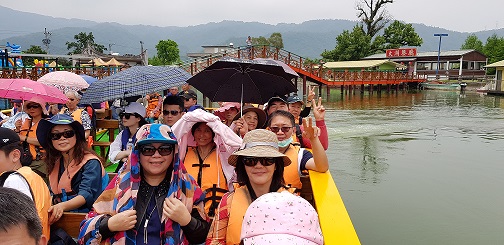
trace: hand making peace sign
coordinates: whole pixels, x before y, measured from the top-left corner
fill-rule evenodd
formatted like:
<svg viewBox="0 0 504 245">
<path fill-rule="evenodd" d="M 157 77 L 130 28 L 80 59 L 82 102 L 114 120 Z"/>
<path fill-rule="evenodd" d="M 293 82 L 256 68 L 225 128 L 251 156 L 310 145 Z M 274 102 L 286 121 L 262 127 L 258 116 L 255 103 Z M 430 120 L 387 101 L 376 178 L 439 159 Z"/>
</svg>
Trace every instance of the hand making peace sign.
<svg viewBox="0 0 504 245">
<path fill-rule="evenodd" d="M 314 116 L 316 121 L 323 120 L 325 119 L 325 108 L 322 104 L 322 97 L 319 97 L 318 102 L 317 104 L 313 98 L 312 103 L 314 105 L 313 112 Z"/>
</svg>

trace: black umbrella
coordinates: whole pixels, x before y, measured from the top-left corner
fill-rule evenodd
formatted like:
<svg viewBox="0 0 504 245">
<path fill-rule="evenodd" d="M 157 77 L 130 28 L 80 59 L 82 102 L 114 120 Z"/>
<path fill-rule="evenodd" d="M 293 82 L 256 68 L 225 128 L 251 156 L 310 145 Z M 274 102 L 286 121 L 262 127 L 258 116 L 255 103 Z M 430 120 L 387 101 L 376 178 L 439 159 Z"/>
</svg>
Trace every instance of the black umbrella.
<svg viewBox="0 0 504 245">
<path fill-rule="evenodd" d="M 298 90 L 291 80 L 292 74 L 286 73 L 283 67 L 270 61 L 258 60 L 248 60 L 224 57 L 191 78 L 187 82 L 213 101 L 221 101 L 254 103 L 258 103 L 262 104 L 268 101 L 272 96 L 282 96 Z"/>
</svg>

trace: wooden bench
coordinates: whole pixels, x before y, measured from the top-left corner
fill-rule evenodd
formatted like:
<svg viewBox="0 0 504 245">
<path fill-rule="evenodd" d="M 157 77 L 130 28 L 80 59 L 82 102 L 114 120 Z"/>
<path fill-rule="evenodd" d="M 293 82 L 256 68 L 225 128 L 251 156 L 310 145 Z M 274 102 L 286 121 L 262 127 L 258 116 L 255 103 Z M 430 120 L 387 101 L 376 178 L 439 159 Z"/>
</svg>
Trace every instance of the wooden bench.
<svg viewBox="0 0 504 245">
<path fill-rule="evenodd" d="M 112 119 L 112 111 L 110 109 L 106 109 L 104 113 L 102 113 L 96 112 L 96 116 L 97 120 L 104 119 Z"/>
<path fill-rule="evenodd" d="M 100 154 L 103 159 L 107 159 L 108 152 L 108 148 L 114 140 L 115 138 L 115 129 L 119 128 L 119 120 L 99 119 L 96 122 L 96 128 L 99 129 L 105 129 L 108 134 L 109 140 L 108 142 L 104 141 L 99 141 L 100 139 L 101 138 L 97 138 L 96 132 L 93 136 L 93 140 L 94 140 L 92 147 L 99 147 L 100 149 Z"/>
<path fill-rule="evenodd" d="M 84 220 L 87 213 L 82 213 L 64 212 L 60 219 L 53 224 L 52 223 L 51 229 L 55 229 L 60 228 L 64 230 L 66 232 L 73 238 L 77 238 L 79 234 L 80 230 L 80 223 Z"/>
</svg>

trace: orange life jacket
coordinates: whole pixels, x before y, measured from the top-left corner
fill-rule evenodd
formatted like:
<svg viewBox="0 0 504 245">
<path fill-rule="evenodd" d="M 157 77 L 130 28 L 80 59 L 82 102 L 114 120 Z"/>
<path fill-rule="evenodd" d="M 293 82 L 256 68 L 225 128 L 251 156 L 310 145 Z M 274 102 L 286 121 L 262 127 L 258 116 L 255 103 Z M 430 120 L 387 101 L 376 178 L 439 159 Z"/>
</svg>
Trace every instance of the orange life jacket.
<svg viewBox="0 0 504 245">
<path fill-rule="evenodd" d="M 99 158 L 92 154 L 88 153 L 89 154 L 85 154 L 83 160 L 77 165 L 73 159 L 65 171 L 69 174 L 63 173 L 59 179 L 58 178 L 60 166 L 60 159 L 56 160 L 55 164 L 49 176 L 49 181 L 51 189 L 54 195 L 54 198 L 57 203 L 66 201 L 71 199 L 76 196 L 77 193 L 74 193 L 71 187 L 71 182 L 73 178 L 80 169 L 85 165 L 88 160 L 94 159 L 99 160 Z M 102 181 L 104 181 L 106 176 L 108 177 L 102 165 L 101 166 Z M 102 182 L 102 191 L 104 186 Z"/>
<path fill-rule="evenodd" d="M 156 109 L 158 105 L 159 101 L 159 96 L 157 93 L 156 96 L 151 97 L 148 101 L 148 104 L 146 108 L 146 116 L 149 117 L 150 113 Z M 155 114 L 154 112 L 154 118 L 158 118 L 160 114 L 161 111 L 159 110 L 157 110 Z"/>
<path fill-rule="evenodd" d="M 21 127 L 20 132 L 20 136 L 21 140 L 24 140 L 27 135 L 32 138 L 36 138 L 36 131 L 38 126 L 38 122 L 32 125 L 32 121 L 30 118 L 29 120 L 25 120 Z M 35 161 L 41 160 L 45 157 L 44 150 L 41 146 L 37 146 L 32 144 L 28 144 L 30 152 L 32 156 L 32 160 L 37 160 Z M 40 119 L 43 120 L 45 119 Z"/>
<path fill-rule="evenodd" d="M 236 245 L 240 244 L 241 229 L 244 217 L 247 209 L 250 205 L 252 201 L 250 194 L 246 186 L 239 186 L 241 187 L 235 188 L 231 202 L 230 206 L 228 223 L 227 227 L 226 236 L 226 245 Z M 291 188 L 286 190 L 291 193 L 295 193 L 295 188 Z M 286 189 L 282 187 L 277 191 L 280 192 L 285 191 Z"/>
<path fill-rule="evenodd" d="M 18 169 L 19 170 L 3 173 L 9 175 L 15 172 L 19 173 L 27 182 L 39 216 L 41 220 L 42 226 L 42 232 L 48 239 L 50 236 L 50 230 L 48 209 L 50 208 L 51 204 L 51 196 L 48 187 L 44 181 L 39 175 L 32 171 L 30 167 L 26 166 Z M 5 179 L 9 177 L 6 175 Z"/>
<path fill-rule="evenodd" d="M 205 210 L 208 215 L 212 217 L 215 215 L 215 211 L 223 195 L 228 191 L 227 182 L 222 169 L 221 163 L 217 161 L 217 151 L 213 150 L 204 160 L 202 169 L 200 186 L 202 190 L 206 193 L 205 202 Z M 200 167 L 200 161 L 197 152 L 197 148 L 189 147 L 184 160 L 184 165 L 188 173 L 192 176 L 199 182 L 199 178 L 198 178 Z"/>
<path fill-rule="evenodd" d="M 78 108 L 73 112 L 71 113 L 71 117 L 76 121 L 77 121 L 82 124 L 81 116 L 82 112 L 85 109 L 79 108 Z M 68 110 L 68 108 L 62 108 L 60 112 L 60 114 L 62 114 L 66 111 L 64 110 Z"/>
<path fill-rule="evenodd" d="M 284 169 L 284 176 L 285 184 L 295 188 L 300 189 L 302 188 L 302 184 L 300 179 L 299 162 L 300 161 L 302 157 L 302 153 L 301 149 L 303 149 L 298 145 L 292 145 L 292 143 L 284 154 L 288 156 L 291 161 L 291 164 Z"/>
</svg>

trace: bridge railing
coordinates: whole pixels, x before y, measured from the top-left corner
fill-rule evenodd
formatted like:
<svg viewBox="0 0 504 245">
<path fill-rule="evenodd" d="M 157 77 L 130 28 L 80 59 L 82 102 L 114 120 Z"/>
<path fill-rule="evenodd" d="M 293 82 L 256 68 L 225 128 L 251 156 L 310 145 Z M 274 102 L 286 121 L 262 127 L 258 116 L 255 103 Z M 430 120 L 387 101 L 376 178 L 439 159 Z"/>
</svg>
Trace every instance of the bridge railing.
<svg viewBox="0 0 504 245">
<path fill-rule="evenodd" d="M 210 56 L 186 63 L 182 65 L 187 71 L 193 75 L 199 72 L 212 64 L 216 61 L 225 56 L 245 59 L 266 58 L 270 58 L 281 61 L 289 66 L 299 73 L 304 73 L 313 79 L 325 83 L 356 81 L 362 82 L 367 81 L 382 81 L 386 80 L 398 82 L 416 81 L 420 79 L 424 79 L 424 76 L 418 76 L 404 72 L 390 71 L 334 71 L 331 69 L 325 68 L 311 62 L 301 56 L 283 49 L 279 49 L 272 46 L 257 45 L 248 47 L 239 47 L 233 50 L 224 53 L 214 54 Z"/>
<path fill-rule="evenodd" d="M 78 74 L 84 74 L 101 79 L 102 78 L 113 74 L 118 72 L 120 68 L 95 67 L 60 67 L 56 68 L 46 67 L 35 67 L 29 68 L 25 67 L 21 68 L 7 68 L 5 67 L 1 69 L 0 78 L 7 78 L 11 79 L 20 78 L 30 79 L 35 81 L 44 75 L 50 72 L 55 71 L 67 71 Z"/>
</svg>

